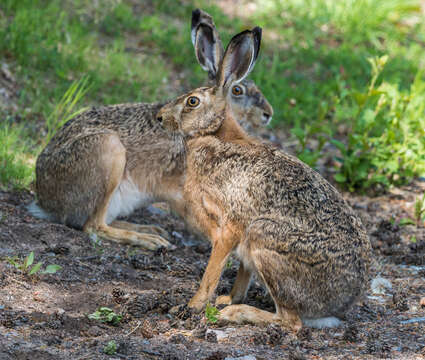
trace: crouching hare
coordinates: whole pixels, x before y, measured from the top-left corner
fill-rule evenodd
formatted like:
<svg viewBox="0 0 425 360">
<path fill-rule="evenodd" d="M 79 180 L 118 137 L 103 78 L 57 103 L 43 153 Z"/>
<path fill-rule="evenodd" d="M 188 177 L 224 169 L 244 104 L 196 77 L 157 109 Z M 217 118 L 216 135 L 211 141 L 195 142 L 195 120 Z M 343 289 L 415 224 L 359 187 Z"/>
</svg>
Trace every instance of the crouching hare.
<svg viewBox="0 0 425 360">
<path fill-rule="evenodd" d="M 333 186 L 300 160 L 248 136 L 234 119 L 226 97 L 229 89 L 246 77 L 253 67 L 260 47 L 261 29 L 256 28 L 236 35 L 229 44 L 218 70 L 218 81 L 215 87 L 196 89 L 165 105 L 158 113 L 158 120 L 171 135 L 186 145 L 179 148 L 186 159 L 185 178 L 183 197 L 185 205 L 184 216 L 189 225 L 206 235 L 212 241 L 212 252 L 199 288 L 188 305 L 199 312 L 212 299 L 223 268 L 230 253 L 235 251 L 241 262 L 231 295 L 218 297 L 216 303 L 230 304 L 220 312 L 220 321 L 227 322 L 263 324 L 275 322 L 288 329 L 296 331 L 304 325 L 319 327 L 337 325 L 341 317 L 361 295 L 366 285 L 370 260 L 370 245 L 366 232 L 359 219 Z M 248 305 L 239 305 L 245 298 L 253 273 L 264 283 L 275 303 L 276 313 L 267 312 Z"/>
<path fill-rule="evenodd" d="M 37 159 L 36 168 L 36 182 L 37 202 L 32 203 L 29 207 L 30 212 L 35 216 L 62 223 L 75 228 L 94 233 L 113 241 L 141 246 L 152 250 L 162 246 L 171 246 L 166 239 L 168 235 L 166 231 L 156 226 L 131 224 L 127 222 L 114 220 L 119 216 L 129 215 L 135 209 L 155 201 L 168 201 L 172 209 L 178 213 L 181 206 L 181 184 L 184 173 L 183 141 L 166 133 L 156 121 L 155 116 L 163 104 L 141 104 L 123 104 L 90 109 L 67 122 L 52 139 Z M 200 10 L 195 10 L 192 15 L 192 40 L 199 63 L 209 74 L 210 78 L 216 79 L 218 66 L 223 56 L 223 48 L 211 16 Z M 256 125 L 265 125 L 271 120 L 273 109 L 253 82 L 247 81 L 228 88 L 226 98 L 236 119 Z"/>
</svg>

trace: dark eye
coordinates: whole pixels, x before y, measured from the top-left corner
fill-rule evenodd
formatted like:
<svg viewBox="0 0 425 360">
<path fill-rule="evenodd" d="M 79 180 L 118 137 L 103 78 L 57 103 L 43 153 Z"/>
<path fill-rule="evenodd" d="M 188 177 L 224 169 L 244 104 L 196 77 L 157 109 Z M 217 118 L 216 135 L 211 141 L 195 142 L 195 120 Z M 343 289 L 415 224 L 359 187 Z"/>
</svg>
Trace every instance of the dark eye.
<svg viewBox="0 0 425 360">
<path fill-rule="evenodd" d="M 233 95 L 234 95 L 238 96 L 243 94 L 243 91 L 241 87 L 237 85 L 235 85 L 234 87 L 233 85 L 232 91 Z"/>
<path fill-rule="evenodd" d="M 187 99 L 187 105 L 190 107 L 196 107 L 198 106 L 200 102 L 199 98 L 195 97 L 196 96 L 192 96 Z"/>
</svg>

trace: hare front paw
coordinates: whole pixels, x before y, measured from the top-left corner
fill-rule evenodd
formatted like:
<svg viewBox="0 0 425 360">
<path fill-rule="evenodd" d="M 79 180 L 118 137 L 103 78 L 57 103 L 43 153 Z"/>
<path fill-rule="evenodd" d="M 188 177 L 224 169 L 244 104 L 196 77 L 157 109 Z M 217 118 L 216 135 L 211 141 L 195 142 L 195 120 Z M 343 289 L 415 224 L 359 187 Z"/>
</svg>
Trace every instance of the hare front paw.
<svg viewBox="0 0 425 360">
<path fill-rule="evenodd" d="M 222 304 L 227 305 L 231 305 L 232 303 L 232 297 L 229 295 L 223 295 L 216 298 L 215 305 L 219 305 Z"/>
<path fill-rule="evenodd" d="M 204 301 L 198 300 L 195 295 L 190 301 L 188 305 L 193 311 L 199 313 L 203 310 L 206 305 L 206 302 Z"/>
</svg>

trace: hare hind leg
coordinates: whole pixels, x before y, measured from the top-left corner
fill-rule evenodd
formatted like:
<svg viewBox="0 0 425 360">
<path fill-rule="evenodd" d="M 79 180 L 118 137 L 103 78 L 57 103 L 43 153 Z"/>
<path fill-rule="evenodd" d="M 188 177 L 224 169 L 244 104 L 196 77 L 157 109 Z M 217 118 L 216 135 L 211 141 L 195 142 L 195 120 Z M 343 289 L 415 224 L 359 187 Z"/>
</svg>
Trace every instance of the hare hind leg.
<svg viewBox="0 0 425 360">
<path fill-rule="evenodd" d="M 167 231 L 158 226 L 154 225 L 143 225 L 130 223 L 125 221 L 115 220 L 110 225 L 111 227 L 127 230 L 143 233 L 146 233 L 158 235 L 166 239 L 170 236 L 169 235 Z"/>
<path fill-rule="evenodd" d="M 287 306 L 281 297 L 280 283 L 282 279 L 291 275 L 284 273 L 287 271 L 279 253 L 272 250 L 276 243 L 276 239 L 279 233 L 276 228 L 277 224 L 273 221 L 262 219 L 252 223 L 247 230 L 245 238 L 238 247 L 238 253 L 242 262 L 251 265 L 259 278 L 267 288 L 273 299 L 275 304 L 276 310 L 275 314 L 246 305 L 232 305 L 225 308 L 221 311 L 220 319 L 240 323 L 251 323 L 259 325 L 270 323 L 278 323 L 284 328 L 291 331 L 297 331 L 301 329 L 302 323 L 300 316 L 294 307 Z"/>
<path fill-rule="evenodd" d="M 83 227 L 84 232 L 95 233 L 104 238 L 120 243 L 141 246 L 153 250 L 163 246 L 168 247 L 170 243 L 158 235 L 141 233 L 131 230 L 115 228 L 106 224 L 107 211 L 112 195 L 123 179 L 126 162 L 126 151 L 118 136 L 114 134 L 107 134 L 100 143 L 101 145 L 99 161 L 105 176 L 105 182 L 104 187 L 105 191 L 104 196 L 97 205 L 95 210 Z"/>
<path fill-rule="evenodd" d="M 241 261 L 238 271 L 234 284 L 230 293 L 230 295 L 225 295 L 219 296 L 216 300 L 215 304 L 228 304 L 226 305 L 235 304 L 241 304 L 244 300 L 246 296 L 252 276 L 252 271 L 246 266 Z"/>
</svg>

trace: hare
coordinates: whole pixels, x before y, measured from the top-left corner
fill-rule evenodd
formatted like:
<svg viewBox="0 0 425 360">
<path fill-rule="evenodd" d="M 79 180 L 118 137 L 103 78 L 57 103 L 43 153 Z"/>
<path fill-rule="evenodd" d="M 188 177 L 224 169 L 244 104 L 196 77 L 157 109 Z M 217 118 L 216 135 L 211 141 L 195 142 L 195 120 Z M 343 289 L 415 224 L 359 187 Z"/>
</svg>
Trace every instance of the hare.
<svg viewBox="0 0 425 360">
<path fill-rule="evenodd" d="M 182 154 L 184 143 L 164 131 L 156 121 L 155 115 L 163 104 L 141 104 L 125 104 L 93 108 L 79 115 L 65 124 L 52 139 L 39 156 L 36 163 L 36 184 L 37 202 L 33 202 L 29 207 L 29 211 L 35 216 L 57 222 L 122 243 L 137 245 L 153 250 L 163 246 L 170 247 L 170 243 L 166 240 L 167 232 L 159 227 L 146 225 L 139 225 L 114 220 L 119 216 L 129 215 L 133 210 L 154 201 L 168 201 L 172 209 L 178 213 L 181 206 L 181 184 L 184 173 L 184 158 Z M 192 38 L 199 64 L 209 72 L 210 78 L 215 78 L 218 66 L 223 55 L 221 41 L 211 17 L 203 11 L 195 10 L 192 15 Z M 228 89 L 227 100 L 234 111 L 235 118 L 260 124 L 269 122 L 273 113 L 272 108 L 257 87 L 251 82 L 245 82 Z"/>
<path fill-rule="evenodd" d="M 229 304 L 220 313 L 220 321 L 242 323 L 247 322 L 256 324 L 279 323 L 283 327 L 297 332 L 303 324 L 318 327 L 338 325 L 341 317 L 362 294 L 365 287 L 370 261 L 370 244 L 365 230 L 359 219 L 333 186 L 303 162 L 273 147 L 249 137 L 234 119 L 227 97 L 228 90 L 247 76 L 254 66 L 260 46 L 261 29 L 257 28 L 237 34 L 230 42 L 218 70 L 218 81 L 215 87 L 196 89 L 165 105 L 157 114 L 157 119 L 179 144 L 186 144 L 177 148 L 186 159 L 185 178 L 182 195 L 185 203 L 184 216 L 188 224 L 208 237 L 212 244 L 212 252 L 199 288 L 188 306 L 199 312 L 212 299 L 223 268 L 230 253 L 235 251 L 241 262 L 231 294 L 219 297 L 215 304 Z M 243 304 L 253 272 L 263 282 L 274 300 L 276 313 L 271 313 Z"/>
</svg>

